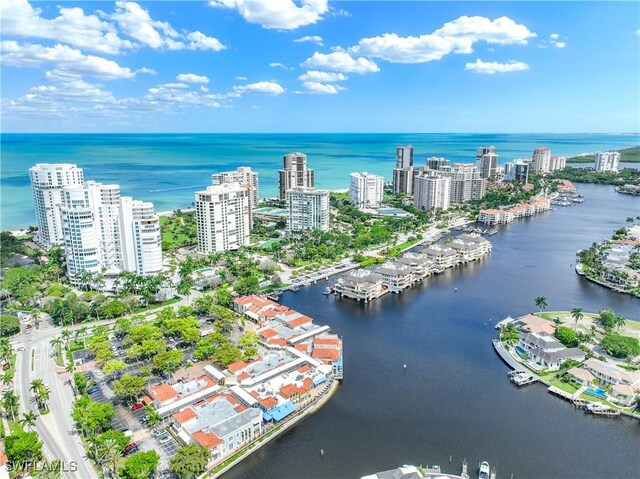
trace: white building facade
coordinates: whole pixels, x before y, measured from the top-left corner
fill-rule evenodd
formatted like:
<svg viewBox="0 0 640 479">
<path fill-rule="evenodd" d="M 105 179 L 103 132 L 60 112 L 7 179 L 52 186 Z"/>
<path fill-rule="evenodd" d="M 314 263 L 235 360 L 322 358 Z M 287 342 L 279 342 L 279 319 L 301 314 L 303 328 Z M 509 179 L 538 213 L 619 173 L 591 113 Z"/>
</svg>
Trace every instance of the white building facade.
<svg viewBox="0 0 640 479">
<path fill-rule="evenodd" d="M 361 209 L 368 208 L 376 208 L 380 206 L 383 197 L 384 179 L 382 176 L 370 174 L 366 172 L 360 173 L 352 173 L 350 176 L 350 185 L 349 192 L 351 204 Z"/>
<path fill-rule="evenodd" d="M 298 152 L 286 154 L 283 158 L 283 169 L 279 170 L 279 198 L 282 200 L 286 199 L 286 191 L 298 187 L 313 188 L 315 185 L 315 174 L 314 169 L 307 168 L 307 155 Z"/>
<path fill-rule="evenodd" d="M 233 183 L 248 184 L 250 187 L 249 205 L 251 218 L 253 219 L 253 214 L 259 202 L 259 173 L 252 171 L 251 167 L 239 167 L 234 171 L 230 171 L 212 174 L 212 185 L 219 185 L 227 183 Z"/>
<path fill-rule="evenodd" d="M 62 190 L 65 186 L 80 185 L 84 182 L 83 171 L 74 164 L 37 164 L 29 169 L 33 201 L 38 229 L 34 241 L 43 247 L 48 249 L 56 245 L 62 245 L 64 241 L 61 213 L 62 199 Z"/>
<path fill-rule="evenodd" d="M 495 178 L 498 158 L 497 150 L 495 146 L 479 147 L 476 153 L 476 166 L 480 172 L 481 177 L 486 179 L 491 178 Z"/>
<path fill-rule="evenodd" d="M 534 149 L 532 156 L 531 166 L 531 170 L 535 173 L 550 173 L 551 153 L 549 148 L 545 146 Z"/>
<path fill-rule="evenodd" d="M 595 168 L 596 172 L 618 172 L 619 165 L 620 159 L 620 153 L 616 151 L 604 151 L 596 153 L 595 160 Z"/>
<path fill-rule="evenodd" d="M 437 209 L 448 210 L 450 203 L 450 192 L 451 178 L 440 175 L 434 172 L 430 172 L 425 174 L 414 177 L 414 207 L 427 211 Z"/>
<path fill-rule="evenodd" d="M 250 224 L 249 204 L 251 192 L 249 185 L 237 183 L 225 183 L 220 185 L 210 186 L 205 191 L 200 191 L 195 193 L 198 246 L 198 252 L 206 254 L 233 250 L 249 244 Z"/>
<path fill-rule="evenodd" d="M 413 166 L 414 150 L 413 146 L 409 145 L 410 146 L 400 146 L 396 148 L 396 168 L 408 168 Z"/>
<path fill-rule="evenodd" d="M 329 230 L 330 204 L 328 190 L 318 190 L 311 188 L 297 187 L 286 191 L 287 217 L 287 229 L 290 231 L 297 231 L 309 229 L 317 229 L 325 231 Z"/>
<path fill-rule="evenodd" d="M 439 166 L 438 175 L 450 178 L 450 204 L 461 203 L 472 200 L 482 199 L 486 195 L 487 180 L 481 176 L 480 170 L 472 164 L 457 163 L 457 164 Z"/>
</svg>

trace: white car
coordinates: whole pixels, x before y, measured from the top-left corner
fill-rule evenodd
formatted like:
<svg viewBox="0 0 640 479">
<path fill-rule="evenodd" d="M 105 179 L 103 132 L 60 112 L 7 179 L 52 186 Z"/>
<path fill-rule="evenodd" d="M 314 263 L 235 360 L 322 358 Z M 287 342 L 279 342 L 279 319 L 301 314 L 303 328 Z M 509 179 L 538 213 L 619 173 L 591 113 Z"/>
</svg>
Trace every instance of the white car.
<svg viewBox="0 0 640 479">
<path fill-rule="evenodd" d="M 21 344 L 19 345 L 17 345 L 15 349 L 17 350 L 15 351 L 23 351 L 25 350 L 25 346 Z"/>
<path fill-rule="evenodd" d="M 170 441 L 171 439 L 172 438 L 168 435 L 163 435 L 158 438 L 158 442 L 161 444 L 163 444 Z"/>
</svg>

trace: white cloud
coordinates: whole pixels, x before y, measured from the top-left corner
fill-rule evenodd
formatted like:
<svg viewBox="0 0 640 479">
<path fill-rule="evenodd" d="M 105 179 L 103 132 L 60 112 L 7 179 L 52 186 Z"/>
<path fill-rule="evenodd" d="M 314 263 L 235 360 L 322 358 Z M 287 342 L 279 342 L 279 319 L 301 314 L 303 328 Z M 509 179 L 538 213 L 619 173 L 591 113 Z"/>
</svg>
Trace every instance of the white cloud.
<svg viewBox="0 0 640 479">
<path fill-rule="evenodd" d="M 348 50 L 353 53 L 370 57 L 380 58 L 393 63 L 420 63 L 438 60 L 451 53 L 472 53 L 474 43 L 482 41 L 492 44 L 526 44 L 529 39 L 537 36 L 525 26 L 517 23 L 508 17 L 501 17 L 494 20 L 477 16 L 472 17 L 462 16 L 455 20 L 447 23 L 432 33 L 423 35 L 402 37 L 394 33 L 388 33 L 375 37 L 361 39 L 357 45 Z"/>
<path fill-rule="evenodd" d="M 555 40 L 560 38 L 560 34 L 557 33 L 553 33 L 549 35 L 550 39 Z"/>
<path fill-rule="evenodd" d="M 92 55 L 85 55 L 79 50 L 65 45 L 57 44 L 51 48 L 36 44 L 23 44 L 13 41 L 0 41 L 1 62 L 7 65 L 18 67 L 36 67 L 44 63 L 55 65 L 56 69 L 62 72 L 77 74 L 85 74 L 107 79 L 133 78 L 137 73 L 126 67 L 122 67 L 115 62 L 104 58 Z M 145 69 L 141 69 L 141 73 L 149 73 Z"/>
<path fill-rule="evenodd" d="M 103 21 L 96 15 L 85 15 L 83 9 L 78 7 L 67 8 L 58 7 L 59 15 L 51 20 L 41 17 L 41 9 L 32 7 L 27 0 L 1 0 L 0 5 L 0 23 L 3 35 L 47 39 L 57 41 L 75 46 L 83 49 L 110 54 L 117 54 L 123 49 L 133 48 L 132 42 L 120 38 L 115 27 L 110 23 Z"/>
<path fill-rule="evenodd" d="M 554 42 L 553 45 L 557 48 L 565 48 L 567 44 L 564 42 Z"/>
<path fill-rule="evenodd" d="M 176 76 L 176 80 L 180 82 L 193 83 L 201 83 L 205 84 L 209 83 L 209 79 L 207 76 L 194 74 L 195 73 L 182 73 Z"/>
<path fill-rule="evenodd" d="M 305 25 L 316 24 L 329 9 L 327 0 L 305 0 L 298 2 L 291 0 L 211 0 L 208 5 L 215 7 L 222 7 L 236 10 L 248 22 L 258 24 L 265 28 L 287 30 L 293 30 Z"/>
<path fill-rule="evenodd" d="M 280 62 L 273 62 L 269 64 L 270 67 L 275 68 L 280 68 L 284 70 L 292 70 L 292 68 Z"/>
<path fill-rule="evenodd" d="M 317 35 L 313 35 L 311 36 L 304 36 L 300 38 L 296 39 L 294 39 L 294 42 L 299 43 L 309 42 L 314 43 L 320 46 L 324 45 L 322 37 Z"/>
<path fill-rule="evenodd" d="M 190 87 L 187 84 L 183 83 L 166 83 L 160 85 L 161 87 L 170 88 L 175 88 L 186 89 Z"/>
<path fill-rule="evenodd" d="M 335 51 L 329 54 L 324 54 L 317 52 L 300 65 L 307 68 L 317 68 L 352 73 L 365 73 L 378 72 L 379 68 L 374 62 L 363 57 L 354 58 L 348 53 L 344 51 Z"/>
<path fill-rule="evenodd" d="M 239 81 L 246 81 L 248 78 L 244 76 L 236 76 L 235 79 Z"/>
<path fill-rule="evenodd" d="M 252 94 L 263 94 L 275 96 L 279 95 L 285 92 L 284 88 L 276 82 L 268 81 L 263 81 L 245 85 L 237 86 L 233 87 L 234 92 L 238 94 L 243 94 L 247 93 Z"/>
<path fill-rule="evenodd" d="M 204 86 L 200 86 L 200 91 L 205 92 L 205 93 L 209 92 L 209 89 L 208 88 Z"/>
<path fill-rule="evenodd" d="M 218 95 L 204 94 L 191 90 L 186 91 L 182 88 L 173 88 L 166 85 L 160 85 L 148 89 L 148 93 L 143 97 L 142 101 L 147 102 L 152 105 L 179 105 L 195 105 L 213 107 L 219 107 L 220 103 L 216 100 L 220 97 Z"/>
<path fill-rule="evenodd" d="M 338 85 L 328 84 L 324 84 L 319 82 L 309 81 L 305 81 L 303 84 L 303 90 L 305 93 L 316 94 L 336 94 L 340 91 L 346 89 L 343 87 Z"/>
<path fill-rule="evenodd" d="M 636 30 L 635 34 L 639 36 L 640 36 L 640 29 Z"/>
<path fill-rule="evenodd" d="M 465 70 L 473 71 L 478 73 L 487 74 L 503 73 L 528 70 L 530 68 L 528 64 L 518 61 L 511 61 L 506 63 L 492 62 L 485 62 L 479 59 L 472 63 L 466 63 Z"/>
<path fill-rule="evenodd" d="M 129 36 L 145 45 L 155 49 L 182 50 L 207 50 L 220 51 L 226 47 L 216 38 L 207 36 L 198 31 L 192 32 L 179 33 L 167 22 L 153 20 L 148 11 L 138 4 L 133 2 L 118 0 L 115 5 L 115 12 L 109 17 L 118 23 L 121 30 Z"/>
<path fill-rule="evenodd" d="M 319 71 L 315 70 L 311 70 L 306 72 L 298 77 L 299 80 L 304 81 L 329 82 L 344 81 L 348 79 L 348 77 L 342 73 L 330 72 Z"/>
<path fill-rule="evenodd" d="M 157 73 L 156 71 L 150 68 L 144 67 L 143 67 L 136 70 L 137 73 L 141 73 L 153 75 L 156 75 Z"/>
</svg>

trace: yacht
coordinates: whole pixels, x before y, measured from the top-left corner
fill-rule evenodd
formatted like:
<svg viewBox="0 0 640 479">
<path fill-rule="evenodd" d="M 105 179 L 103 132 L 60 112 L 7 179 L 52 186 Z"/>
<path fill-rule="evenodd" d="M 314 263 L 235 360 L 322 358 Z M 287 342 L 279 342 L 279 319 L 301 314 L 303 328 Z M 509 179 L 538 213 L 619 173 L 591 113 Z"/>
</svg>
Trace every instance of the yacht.
<svg viewBox="0 0 640 479">
<path fill-rule="evenodd" d="M 489 479 L 490 477 L 490 467 L 488 462 L 484 461 L 480 464 L 478 474 L 478 479 Z"/>
</svg>

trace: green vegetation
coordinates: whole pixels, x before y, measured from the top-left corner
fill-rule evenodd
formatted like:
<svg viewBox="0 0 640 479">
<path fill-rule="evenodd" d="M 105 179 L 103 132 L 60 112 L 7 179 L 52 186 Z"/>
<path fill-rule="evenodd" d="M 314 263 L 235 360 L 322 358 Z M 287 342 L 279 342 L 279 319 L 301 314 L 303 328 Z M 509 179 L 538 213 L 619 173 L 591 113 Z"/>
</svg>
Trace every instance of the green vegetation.
<svg viewBox="0 0 640 479">
<path fill-rule="evenodd" d="M 9 461 L 15 464 L 22 464 L 27 468 L 29 463 L 42 459 L 42 451 L 43 443 L 39 441 L 38 433 L 34 432 L 25 432 L 21 427 L 16 427 L 11 435 L 5 437 L 5 453 Z"/>
<path fill-rule="evenodd" d="M 615 333 L 605 335 L 601 343 L 604 350 L 613 357 L 623 359 L 640 355 L 640 341 L 636 338 L 627 336 L 623 336 Z"/>
<path fill-rule="evenodd" d="M 564 169 L 550 174 L 549 177 L 557 179 L 564 179 L 578 183 L 589 183 L 615 185 L 640 185 L 640 170 L 631 168 L 626 168 L 617 173 L 609 172 L 596 172 L 589 168 L 573 168 L 568 166 Z"/>
<path fill-rule="evenodd" d="M 71 415 L 81 433 L 86 437 L 99 434 L 106 431 L 116 414 L 116 410 L 112 404 L 95 402 L 88 398 L 83 396 L 78 398 L 74 403 L 73 409 Z"/>
<path fill-rule="evenodd" d="M 579 343 L 578 334 L 576 331 L 568 327 L 562 326 L 558 326 L 554 334 L 555 336 L 564 346 L 572 348 L 573 347 L 577 347 Z"/>
<path fill-rule="evenodd" d="M 170 460 L 170 465 L 169 470 L 182 479 L 193 479 L 205 472 L 210 456 L 210 451 L 194 443 L 187 444 L 178 448 L 175 454 Z"/>
<path fill-rule="evenodd" d="M 621 156 L 620 161 L 622 163 L 640 163 L 640 146 L 637 146 L 627 148 L 618 150 Z M 595 163 L 595 154 L 590 154 L 586 155 L 581 155 L 567 158 L 567 163 Z"/>
<path fill-rule="evenodd" d="M 126 399 L 135 400 L 140 396 L 147 381 L 142 377 L 125 374 L 120 379 L 113 382 L 113 390 L 115 394 Z M 180 353 L 182 351 L 176 351 Z"/>
<path fill-rule="evenodd" d="M 128 457 L 120 472 L 122 479 L 146 479 L 153 476 L 159 462 L 160 458 L 157 452 L 152 450 L 145 452 L 137 452 Z"/>
<path fill-rule="evenodd" d="M 173 216 L 160 216 L 160 224 L 162 235 L 162 249 L 165 251 L 174 251 L 179 248 L 197 243 L 197 232 L 195 220 L 195 212 L 191 212 L 185 213 L 180 210 L 176 210 Z"/>
<path fill-rule="evenodd" d="M 20 324 L 19 320 L 17 316 L 9 315 L 0 315 L 0 337 L 7 337 L 16 334 L 20 331 Z"/>
</svg>

